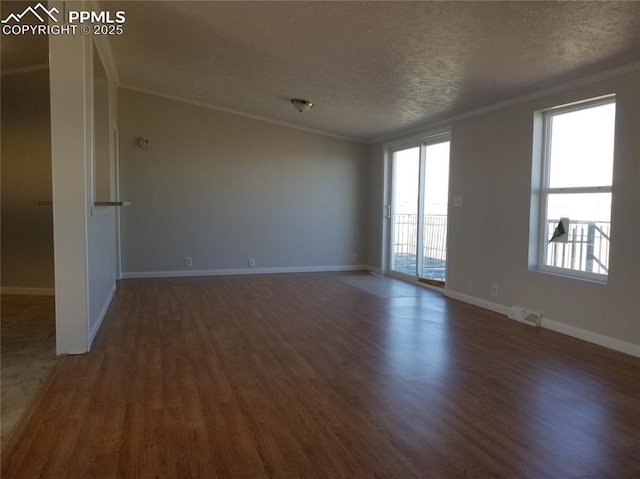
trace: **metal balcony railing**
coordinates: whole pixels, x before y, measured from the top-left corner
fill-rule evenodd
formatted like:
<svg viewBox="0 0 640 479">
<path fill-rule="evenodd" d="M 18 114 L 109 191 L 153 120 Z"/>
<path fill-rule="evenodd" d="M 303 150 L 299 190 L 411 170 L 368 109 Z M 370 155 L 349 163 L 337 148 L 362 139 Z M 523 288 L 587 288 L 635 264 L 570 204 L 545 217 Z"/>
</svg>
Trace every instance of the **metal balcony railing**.
<svg viewBox="0 0 640 479">
<path fill-rule="evenodd" d="M 433 279 L 444 280 L 446 259 L 447 215 L 424 215 L 423 221 L 424 243 L 422 250 L 423 260 L 423 270 L 420 276 Z M 396 214 L 394 225 L 394 270 L 412 275 L 416 275 L 418 243 L 417 214 Z"/>
<path fill-rule="evenodd" d="M 610 223 L 606 222 L 580 221 L 570 221 L 568 241 L 564 243 L 550 243 L 547 247 L 546 265 L 555 267 L 606 275 L 609 269 Z M 447 215 L 424 215 L 423 270 L 432 269 L 430 275 L 443 276 L 446 261 Z M 417 214 L 396 214 L 394 226 L 394 248 L 395 269 L 410 274 L 416 274 L 417 234 Z M 549 219 L 547 231 L 550 239 L 559 220 Z M 434 271 L 442 270 L 440 274 Z"/>
<path fill-rule="evenodd" d="M 580 221 L 572 220 L 569 225 L 568 239 L 567 243 L 548 243 L 546 265 L 561 268 L 599 274 L 607 274 L 609 269 L 610 223 L 606 222 Z M 559 220 L 555 219 L 549 219 L 547 229 L 549 241 Z"/>
</svg>

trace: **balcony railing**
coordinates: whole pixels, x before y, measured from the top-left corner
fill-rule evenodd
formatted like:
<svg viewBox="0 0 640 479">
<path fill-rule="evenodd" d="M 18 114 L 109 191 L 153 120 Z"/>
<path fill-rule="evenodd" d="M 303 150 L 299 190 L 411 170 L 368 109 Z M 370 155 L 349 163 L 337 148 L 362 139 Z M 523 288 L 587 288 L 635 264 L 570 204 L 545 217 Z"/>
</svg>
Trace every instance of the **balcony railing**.
<svg viewBox="0 0 640 479">
<path fill-rule="evenodd" d="M 423 221 L 424 243 L 422 250 L 423 258 L 423 270 L 420 277 L 444 280 L 446 255 L 447 215 L 424 215 Z M 416 256 L 418 248 L 417 214 L 396 214 L 394 225 L 394 270 L 415 276 L 417 267 Z"/>
<path fill-rule="evenodd" d="M 547 265 L 549 266 L 606 275 L 609 268 L 610 222 L 570 221 L 568 241 L 564 243 L 550 243 L 547 247 Z M 423 277 L 443 278 L 446 261 L 447 215 L 424 215 Z M 394 226 L 394 269 L 412 275 L 416 274 L 416 254 L 418 250 L 417 225 L 417 214 L 396 214 Z M 548 220 L 548 238 L 550 239 L 559 220 Z"/>
<path fill-rule="evenodd" d="M 549 243 L 547 247 L 547 257 L 546 265 L 561 268 L 599 274 L 607 274 L 609 267 L 610 223 L 606 222 L 578 221 L 571 221 L 569 225 L 568 239 L 566 243 Z M 550 239 L 559 220 L 553 219 L 548 221 L 548 240 Z"/>
</svg>

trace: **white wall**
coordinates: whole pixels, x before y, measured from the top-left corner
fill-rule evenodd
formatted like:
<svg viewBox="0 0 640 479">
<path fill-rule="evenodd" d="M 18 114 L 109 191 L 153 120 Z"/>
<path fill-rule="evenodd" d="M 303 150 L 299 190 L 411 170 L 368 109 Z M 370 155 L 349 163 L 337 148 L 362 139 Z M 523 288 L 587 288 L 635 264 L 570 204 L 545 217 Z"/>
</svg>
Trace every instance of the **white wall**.
<svg viewBox="0 0 640 479">
<path fill-rule="evenodd" d="M 639 184 L 640 72 L 628 74 L 453 122 L 450 173 L 450 195 L 463 195 L 463 208 L 450 208 L 447 290 L 449 295 L 504 311 L 515 305 L 543 312 L 548 327 L 633 354 L 640 354 L 640 208 Z M 614 185 L 610 270 L 606 285 L 531 271 L 528 266 L 529 230 L 532 172 L 533 117 L 534 111 L 615 92 L 617 103 Z M 381 216 L 373 214 L 370 229 L 374 234 L 382 225 Z M 382 172 L 381 151 L 377 151 L 372 166 Z M 499 296 L 495 298 L 490 295 L 491 283 L 499 284 Z M 374 241 L 372 255 L 379 258 L 380 250 Z M 373 175 L 376 183 L 379 175 Z"/>
<path fill-rule="evenodd" d="M 105 314 L 115 288 L 115 251 L 116 225 L 114 212 L 94 210 L 93 205 L 94 109 L 93 92 L 93 46 L 91 37 L 79 35 L 52 35 L 50 39 L 50 64 L 54 221 L 55 282 L 56 294 L 56 341 L 58 354 L 77 354 L 87 352 Z M 110 114 L 111 120 L 115 120 L 115 98 L 111 98 Z M 63 12 L 62 2 L 50 2 L 49 6 L 55 6 Z M 113 70 L 109 65 L 105 65 L 108 75 Z M 86 3 L 78 3 L 78 8 L 86 8 Z M 116 93 L 112 80 L 111 93 Z"/>
<path fill-rule="evenodd" d="M 120 178 L 121 198 L 134 204 L 121 210 L 122 276 L 148 276 L 152 273 L 187 274 L 199 271 L 213 272 L 245 269 L 249 258 L 255 258 L 257 268 L 292 268 L 352 266 L 352 252 L 360 255 L 358 263 L 366 263 L 368 211 L 366 145 L 342 140 L 125 89 L 119 91 Z M 139 136 L 151 140 L 151 148 L 145 151 L 137 146 Z M 184 267 L 186 256 L 193 257 L 193 268 Z"/>
<path fill-rule="evenodd" d="M 50 100 L 49 95 L 49 69 L 41 69 L 36 71 L 2 76 L 1 118 L 2 196 L 2 230 L 1 247 L 3 292 L 44 293 L 52 294 L 54 285 L 53 226 L 53 211 L 51 206 L 36 206 L 35 201 L 50 201 L 52 197 Z"/>
</svg>

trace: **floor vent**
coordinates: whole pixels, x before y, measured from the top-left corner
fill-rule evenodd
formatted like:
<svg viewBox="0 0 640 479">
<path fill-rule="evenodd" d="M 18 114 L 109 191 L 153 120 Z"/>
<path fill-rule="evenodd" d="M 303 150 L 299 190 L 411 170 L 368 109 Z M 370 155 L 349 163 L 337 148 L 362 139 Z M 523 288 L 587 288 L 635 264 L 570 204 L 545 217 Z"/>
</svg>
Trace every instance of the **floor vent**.
<svg viewBox="0 0 640 479">
<path fill-rule="evenodd" d="M 532 311 L 525 308 L 516 307 L 512 307 L 511 312 L 509 315 L 510 318 L 532 326 L 537 327 L 541 326 L 541 322 L 543 314 L 539 312 Z"/>
</svg>

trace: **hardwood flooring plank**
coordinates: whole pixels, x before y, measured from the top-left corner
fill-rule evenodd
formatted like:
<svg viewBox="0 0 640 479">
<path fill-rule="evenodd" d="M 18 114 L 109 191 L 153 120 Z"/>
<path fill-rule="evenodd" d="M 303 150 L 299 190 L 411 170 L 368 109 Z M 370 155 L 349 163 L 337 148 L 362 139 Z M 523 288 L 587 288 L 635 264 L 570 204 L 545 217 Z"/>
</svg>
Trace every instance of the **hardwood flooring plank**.
<svg viewBox="0 0 640 479">
<path fill-rule="evenodd" d="M 293 274 L 135 280 L 122 281 L 90 354 L 66 358 L 11 451 L 2 458 L 2 478 L 241 478 L 453 478 L 556 479 L 587 478 L 636 479 L 640 476 L 640 360 L 545 330 L 527 327 L 489 312 L 395 280 L 358 274 Z"/>
</svg>

